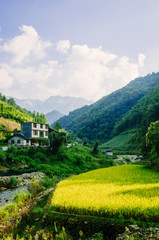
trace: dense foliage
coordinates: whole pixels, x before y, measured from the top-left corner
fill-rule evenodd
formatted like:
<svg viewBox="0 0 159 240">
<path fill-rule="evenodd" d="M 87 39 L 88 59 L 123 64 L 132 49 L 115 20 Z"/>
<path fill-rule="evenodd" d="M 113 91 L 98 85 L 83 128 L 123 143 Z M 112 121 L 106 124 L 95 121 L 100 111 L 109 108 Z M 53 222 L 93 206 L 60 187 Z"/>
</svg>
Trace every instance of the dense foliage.
<svg viewBox="0 0 159 240">
<path fill-rule="evenodd" d="M 58 120 L 64 129 L 74 132 L 78 137 L 82 139 L 90 142 L 94 142 L 95 140 L 99 140 L 100 142 L 104 142 L 112 138 L 114 133 L 114 128 L 131 109 L 133 107 L 137 104 L 139 100 L 143 98 L 145 95 L 154 90 L 155 86 L 159 84 L 159 73 L 153 74 L 138 78 L 131 82 L 123 88 L 116 91 L 109 95 L 104 97 L 95 103 L 90 106 L 86 106 L 82 108 L 76 110 L 72 112 L 68 115 Z M 149 111 L 150 105 L 147 110 Z"/>
<path fill-rule="evenodd" d="M 45 116 L 42 112 L 40 115 L 37 111 L 37 113 L 34 112 L 32 113 L 18 106 L 13 98 L 8 99 L 0 93 L 0 119 L 4 119 L 5 121 L 1 121 L 4 123 L 0 123 L 0 140 L 4 140 L 8 137 L 9 137 L 14 128 L 20 128 L 20 124 L 19 127 L 18 125 L 16 126 L 15 122 L 18 123 L 34 121 L 33 122 L 41 123 L 45 124 L 47 121 Z M 7 123 L 6 119 L 7 120 L 9 121 Z M 13 125 L 12 123 L 13 121 Z M 12 124 L 12 128 L 11 126 Z"/>
<path fill-rule="evenodd" d="M 146 146 L 143 150 L 144 157 L 150 160 L 148 162 L 148 166 L 149 166 L 158 170 L 159 170 L 159 121 L 156 121 L 151 123 L 146 134 Z"/>
<path fill-rule="evenodd" d="M 31 112 L 24 109 L 17 105 L 13 97 L 7 100 L 7 99 L 5 96 L 0 93 L 0 117 L 8 118 L 9 119 L 13 119 L 19 122 L 23 122 L 32 121 L 39 123 L 44 123 L 44 125 L 47 121 L 45 116 L 42 112 L 40 115 L 37 111 L 37 113 L 31 113 Z"/>
<path fill-rule="evenodd" d="M 61 146 L 65 144 L 66 144 L 66 132 L 64 131 L 59 131 L 61 132 L 55 131 L 54 131 L 50 133 L 49 136 L 50 142 L 50 146 L 53 152 L 53 153 L 57 153 Z"/>
<path fill-rule="evenodd" d="M 148 127 L 150 124 L 150 123 L 159 119 L 159 85 L 157 86 L 156 86 L 154 90 L 153 90 L 141 99 L 138 102 L 123 118 L 115 127 L 115 132 L 117 136 L 120 132 L 130 129 L 138 129 L 138 132 L 140 129 L 141 136 L 144 136 L 147 131 Z"/>
<path fill-rule="evenodd" d="M 27 149 L 23 148 L 19 148 L 12 146 L 6 151 L 0 151 L 0 165 L 7 167 L 14 171 L 21 173 L 27 171 L 31 171 L 36 170 L 44 172 L 47 175 L 51 177 L 53 176 L 64 177 L 68 176 L 72 174 L 78 174 L 90 170 L 102 167 L 107 167 L 115 164 L 112 158 L 101 152 L 94 156 L 91 153 L 93 148 L 80 146 L 62 147 L 56 153 L 52 151 L 51 147 L 44 148 L 42 147 L 30 147 Z"/>
</svg>

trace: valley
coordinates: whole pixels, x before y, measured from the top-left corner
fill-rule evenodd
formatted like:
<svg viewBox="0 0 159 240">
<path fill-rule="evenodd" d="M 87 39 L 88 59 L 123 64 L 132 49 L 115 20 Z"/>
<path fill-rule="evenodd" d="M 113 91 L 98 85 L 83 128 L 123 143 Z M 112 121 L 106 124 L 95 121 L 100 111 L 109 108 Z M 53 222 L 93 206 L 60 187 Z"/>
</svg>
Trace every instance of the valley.
<svg viewBox="0 0 159 240">
<path fill-rule="evenodd" d="M 33 239 L 85 239 L 89 240 L 116 239 L 140 239 L 149 239 L 151 227 L 153 234 L 153 240 L 158 238 L 158 201 L 159 165 L 158 161 L 159 153 L 159 140 L 158 136 L 159 122 L 159 73 L 153 73 L 141 78 L 137 78 L 124 87 L 104 97 L 91 105 L 87 105 L 72 111 L 66 116 L 61 116 L 57 110 L 49 113 L 51 126 L 47 125 L 46 116 L 42 113 L 31 112 L 18 106 L 14 100 L 1 97 L 0 104 L 0 145 L 6 147 L 4 151 L 0 149 L 0 182 L 1 196 L 6 191 L 15 190 L 23 185 L 29 190 L 16 194 L 12 200 L 9 195 L 7 201 L 1 200 L 4 204 L 0 208 L 0 238 L 6 240 L 18 239 L 22 240 Z M 25 145 L 17 146 L 16 144 L 8 145 L 8 138 L 13 136 L 13 129 L 17 133 L 23 123 L 30 123 L 35 133 L 46 130 L 43 126 L 49 126 L 47 140 L 44 145 Z M 55 116 L 59 117 L 56 123 Z M 45 139 L 39 138 L 43 143 Z"/>
</svg>

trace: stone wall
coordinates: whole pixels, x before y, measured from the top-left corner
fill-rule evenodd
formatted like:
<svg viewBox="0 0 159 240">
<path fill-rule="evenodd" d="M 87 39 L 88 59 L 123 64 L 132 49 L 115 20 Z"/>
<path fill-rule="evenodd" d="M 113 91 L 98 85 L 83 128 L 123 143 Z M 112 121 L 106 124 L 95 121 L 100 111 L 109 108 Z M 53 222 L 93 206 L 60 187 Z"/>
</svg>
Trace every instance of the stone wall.
<svg viewBox="0 0 159 240">
<path fill-rule="evenodd" d="M 17 184 L 16 187 L 17 187 L 30 184 L 34 178 L 38 180 L 39 182 L 45 175 L 45 174 L 41 172 L 34 172 L 30 173 L 26 173 L 19 175 L 10 176 L 6 176 L 0 177 L 0 191 L 7 190 L 5 189 L 11 188 L 14 186 L 11 183 L 11 177 L 13 180 L 13 178 L 17 180 Z"/>
</svg>

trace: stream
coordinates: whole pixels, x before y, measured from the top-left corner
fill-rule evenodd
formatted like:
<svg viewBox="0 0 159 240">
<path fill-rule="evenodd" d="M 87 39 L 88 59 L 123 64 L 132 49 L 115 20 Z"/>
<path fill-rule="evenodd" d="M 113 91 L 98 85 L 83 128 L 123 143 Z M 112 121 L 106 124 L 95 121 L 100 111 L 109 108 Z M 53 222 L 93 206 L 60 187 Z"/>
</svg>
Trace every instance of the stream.
<svg viewBox="0 0 159 240">
<path fill-rule="evenodd" d="M 11 202 L 12 202 L 13 199 L 16 194 L 22 192 L 22 191 L 25 192 L 23 191 L 27 192 L 27 186 L 20 186 L 22 187 L 18 187 L 13 189 L 8 189 L 0 192 L 0 207 L 1 207 Z"/>
</svg>

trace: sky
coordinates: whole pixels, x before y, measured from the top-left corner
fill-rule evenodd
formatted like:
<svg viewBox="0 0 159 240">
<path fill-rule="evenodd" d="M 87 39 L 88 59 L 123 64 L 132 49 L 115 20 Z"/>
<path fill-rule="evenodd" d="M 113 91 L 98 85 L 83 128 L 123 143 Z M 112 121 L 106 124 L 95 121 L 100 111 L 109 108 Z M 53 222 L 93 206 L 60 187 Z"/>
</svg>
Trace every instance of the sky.
<svg viewBox="0 0 159 240">
<path fill-rule="evenodd" d="M 5 95 L 22 99 L 37 99 L 44 100 L 51 96 L 65 96 L 82 97 L 86 99 L 95 101 L 112 92 L 124 86 L 134 79 L 140 76 L 144 76 L 150 73 L 159 71 L 159 0 L 44 0 L 0 0 L 0 92 Z"/>
</svg>

